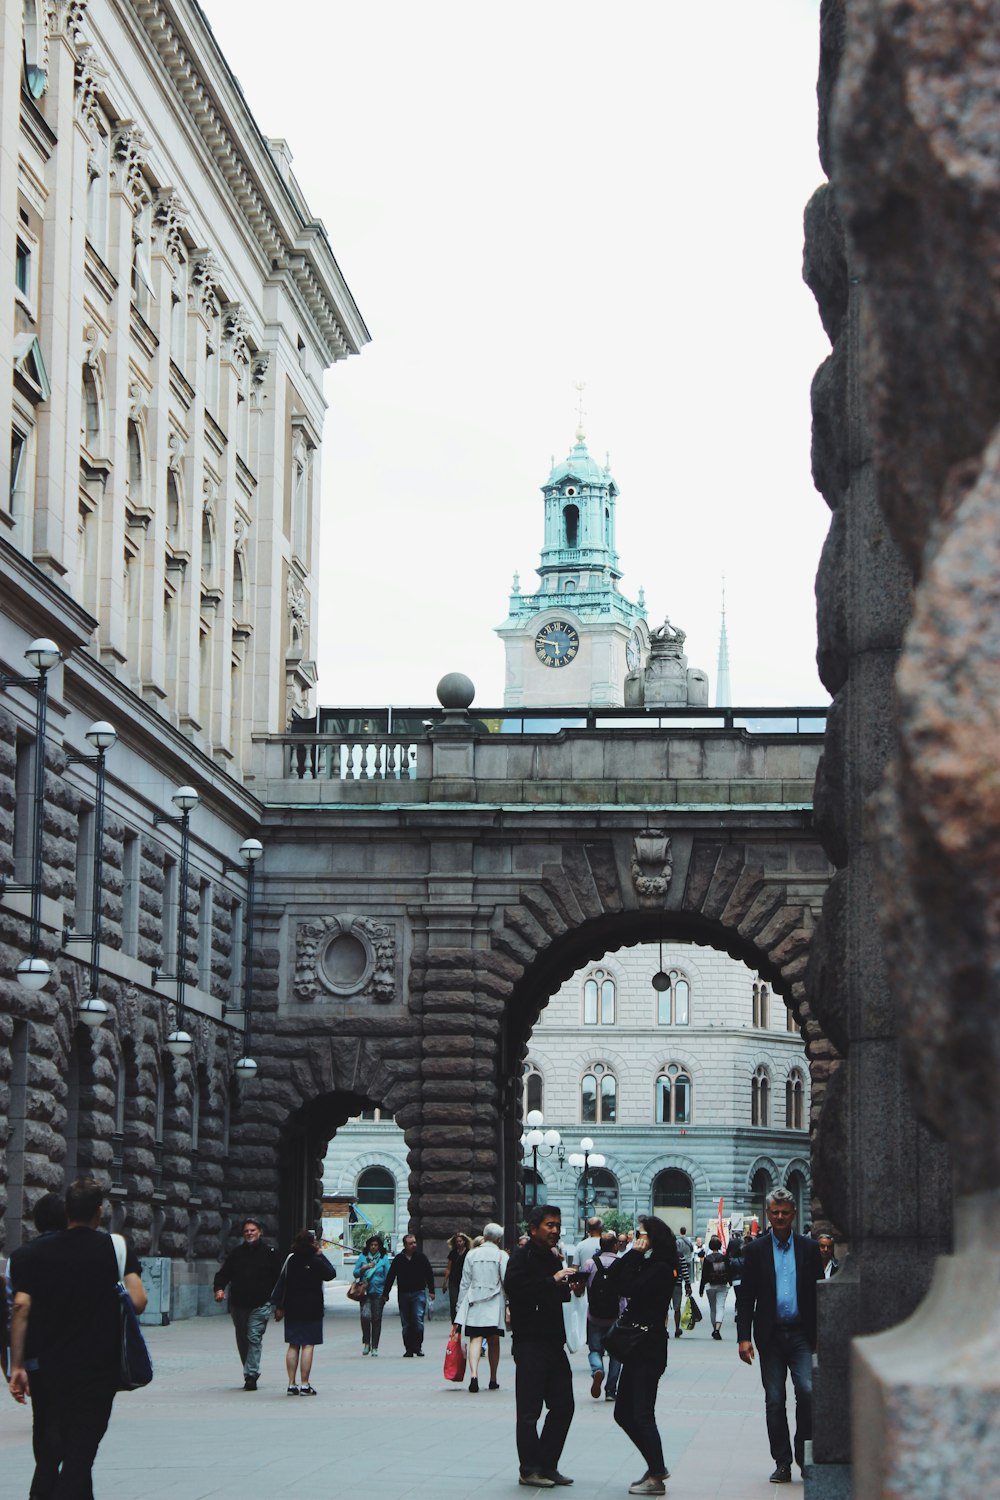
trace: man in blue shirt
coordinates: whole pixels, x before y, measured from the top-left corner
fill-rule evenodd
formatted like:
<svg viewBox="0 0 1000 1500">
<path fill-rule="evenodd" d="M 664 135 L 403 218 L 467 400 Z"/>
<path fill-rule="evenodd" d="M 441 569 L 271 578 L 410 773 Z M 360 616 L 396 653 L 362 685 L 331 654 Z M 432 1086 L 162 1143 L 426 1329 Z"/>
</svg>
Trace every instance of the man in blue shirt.
<svg viewBox="0 0 1000 1500">
<path fill-rule="evenodd" d="M 805 1442 L 811 1438 L 811 1401 L 812 1355 L 816 1345 L 816 1284 L 823 1276 L 822 1260 L 816 1242 L 793 1232 L 796 1204 L 789 1190 L 777 1187 L 768 1196 L 765 1209 L 771 1231 L 746 1246 L 743 1276 L 737 1292 L 737 1328 L 740 1360 L 751 1366 L 754 1361 L 754 1341 L 759 1352 L 769 1444 L 776 1467 L 770 1478 L 772 1483 L 790 1483 L 793 1454 L 786 1413 L 786 1381 L 790 1373 L 796 1398 L 795 1462 L 802 1468 Z"/>
</svg>

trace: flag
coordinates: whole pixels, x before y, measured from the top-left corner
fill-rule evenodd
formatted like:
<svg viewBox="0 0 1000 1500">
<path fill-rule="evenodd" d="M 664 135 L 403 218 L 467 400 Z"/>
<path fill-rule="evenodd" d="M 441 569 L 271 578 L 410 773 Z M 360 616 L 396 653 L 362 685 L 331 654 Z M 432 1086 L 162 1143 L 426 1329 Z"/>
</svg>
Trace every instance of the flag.
<svg viewBox="0 0 1000 1500">
<path fill-rule="evenodd" d="M 718 1227 L 717 1232 L 721 1242 L 723 1251 L 727 1248 L 727 1237 L 723 1219 L 723 1214 L 724 1198 L 720 1198 L 718 1208 Z"/>
</svg>

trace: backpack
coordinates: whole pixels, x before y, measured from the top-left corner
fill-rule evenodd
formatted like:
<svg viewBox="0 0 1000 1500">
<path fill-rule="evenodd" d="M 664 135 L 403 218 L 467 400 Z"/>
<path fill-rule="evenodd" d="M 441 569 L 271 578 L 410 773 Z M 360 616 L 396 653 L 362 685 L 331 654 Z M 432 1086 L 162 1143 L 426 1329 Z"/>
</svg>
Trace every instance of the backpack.
<svg viewBox="0 0 1000 1500">
<path fill-rule="evenodd" d="M 718 1252 L 711 1252 L 706 1257 L 704 1263 L 705 1283 L 714 1286 L 727 1285 L 729 1281 L 729 1273 L 725 1256 Z"/>
<path fill-rule="evenodd" d="M 587 1292 L 589 1313 L 596 1319 L 612 1321 L 618 1317 L 620 1302 L 620 1294 L 608 1285 L 609 1267 L 605 1265 L 595 1256 L 595 1273 Z"/>
</svg>

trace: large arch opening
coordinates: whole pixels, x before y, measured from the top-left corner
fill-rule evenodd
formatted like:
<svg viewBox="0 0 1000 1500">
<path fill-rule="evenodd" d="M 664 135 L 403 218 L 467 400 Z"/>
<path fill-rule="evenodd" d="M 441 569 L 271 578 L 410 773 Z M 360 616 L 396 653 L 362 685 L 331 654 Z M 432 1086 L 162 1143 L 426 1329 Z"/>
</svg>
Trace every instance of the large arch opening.
<svg viewBox="0 0 1000 1500">
<path fill-rule="evenodd" d="M 588 1213 L 658 1214 L 675 1228 L 705 1235 L 718 1218 L 720 1199 L 725 1220 L 763 1223 L 762 1198 L 752 1174 L 762 1157 L 775 1161 L 780 1179 L 788 1177 L 808 1223 L 810 1198 L 808 1121 L 811 1078 L 803 1036 L 782 1002 L 791 988 L 767 950 L 699 915 L 631 912 L 606 915 L 564 934 L 541 951 L 513 989 L 504 1018 L 503 1063 L 507 1079 L 503 1200 L 507 1222 L 519 1222 L 539 1195 L 561 1207 L 568 1239 L 575 1235 Z M 768 1077 L 770 1108 L 762 1113 L 754 1085 L 764 1073 Z M 529 1107 L 542 1106 L 542 1124 L 532 1132 L 524 1124 Z M 785 1110 L 786 1081 L 794 1107 Z M 552 1131 L 560 1133 L 558 1148 L 548 1140 Z"/>
</svg>

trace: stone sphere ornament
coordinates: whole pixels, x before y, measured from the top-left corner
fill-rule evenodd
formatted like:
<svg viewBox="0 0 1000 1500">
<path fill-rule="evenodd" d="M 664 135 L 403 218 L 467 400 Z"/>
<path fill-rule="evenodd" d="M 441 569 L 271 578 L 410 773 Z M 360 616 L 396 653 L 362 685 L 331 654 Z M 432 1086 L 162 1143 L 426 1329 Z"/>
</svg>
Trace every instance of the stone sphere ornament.
<svg viewBox="0 0 1000 1500">
<path fill-rule="evenodd" d="M 468 709 L 475 697 L 475 686 L 469 677 L 459 672 L 452 672 L 445 675 L 438 683 L 436 691 L 439 702 L 446 709 Z"/>
</svg>

